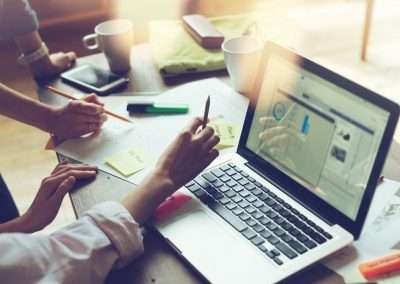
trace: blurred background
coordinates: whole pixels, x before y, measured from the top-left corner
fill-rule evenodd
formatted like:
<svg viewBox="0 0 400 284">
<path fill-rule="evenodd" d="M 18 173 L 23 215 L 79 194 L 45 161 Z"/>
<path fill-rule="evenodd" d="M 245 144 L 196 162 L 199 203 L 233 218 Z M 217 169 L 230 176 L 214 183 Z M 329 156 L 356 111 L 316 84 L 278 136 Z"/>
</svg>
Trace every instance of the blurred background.
<svg viewBox="0 0 400 284">
<path fill-rule="evenodd" d="M 114 18 L 128 18 L 134 23 L 135 44 L 142 44 L 148 42 L 148 25 L 151 21 L 164 19 L 177 20 L 184 14 L 197 13 L 210 17 L 245 13 L 256 13 L 262 24 L 262 34 L 265 39 L 272 39 L 294 49 L 308 57 L 362 84 L 395 101 L 400 103 L 400 55 L 400 0 L 197 0 L 170 0 L 166 1 L 154 0 L 139 1 L 131 0 L 30 0 L 40 19 L 42 36 L 52 52 L 74 50 L 80 57 L 91 53 L 82 46 L 81 39 L 86 34 L 92 33 L 95 25 L 104 20 Z M 9 186 L 22 213 L 29 206 L 42 179 L 50 172 L 57 162 L 55 154 L 43 149 L 48 136 L 37 130 L 0 116 L 0 170 Z M 27 71 L 16 63 L 18 52 L 13 42 L 0 42 L 0 82 L 18 90 L 31 97 L 37 98 L 35 84 Z M 50 231 L 71 221 L 74 217 L 69 200 L 65 200 L 61 211 L 55 223 L 46 230 Z M 400 134 L 397 130 L 396 140 L 400 142 Z"/>
</svg>

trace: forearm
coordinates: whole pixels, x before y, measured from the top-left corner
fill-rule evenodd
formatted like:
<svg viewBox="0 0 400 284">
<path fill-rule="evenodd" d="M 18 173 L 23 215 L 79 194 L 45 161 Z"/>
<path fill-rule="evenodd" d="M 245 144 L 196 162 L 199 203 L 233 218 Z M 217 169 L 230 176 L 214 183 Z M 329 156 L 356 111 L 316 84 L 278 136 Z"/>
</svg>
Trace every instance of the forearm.
<svg viewBox="0 0 400 284">
<path fill-rule="evenodd" d="M 43 42 L 38 31 L 35 31 L 15 37 L 14 39 L 21 53 L 25 55 L 28 55 L 39 49 L 42 45 Z M 35 77 L 37 77 L 43 74 L 47 74 L 48 70 L 51 68 L 52 64 L 48 54 L 38 60 L 32 63 L 28 66 Z"/>
<path fill-rule="evenodd" d="M 48 122 L 51 115 L 52 109 L 51 107 L 38 101 L 32 99 L 21 94 L 14 90 L 9 88 L 1 83 L 0 86 L 0 114 L 4 115 L 19 121 L 33 126 L 45 131 L 49 132 Z"/>
<path fill-rule="evenodd" d="M 175 185 L 169 180 L 158 174 L 154 172 L 147 177 L 134 191 L 126 196 L 122 202 L 123 206 L 127 209 L 135 220 L 140 224 L 145 223 L 150 217 L 154 211 L 159 205 L 162 202 L 169 196 L 177 189 Z"/>
<path fill-rule="evenodd" d="M 16 218 L 5 223 L 0 224 L 0 233 L 15 233 L 13 232 L 20 233 L 32 233 L 35 231 L 26 220 L 24 216 L 21 216 Z"/>
</svg>

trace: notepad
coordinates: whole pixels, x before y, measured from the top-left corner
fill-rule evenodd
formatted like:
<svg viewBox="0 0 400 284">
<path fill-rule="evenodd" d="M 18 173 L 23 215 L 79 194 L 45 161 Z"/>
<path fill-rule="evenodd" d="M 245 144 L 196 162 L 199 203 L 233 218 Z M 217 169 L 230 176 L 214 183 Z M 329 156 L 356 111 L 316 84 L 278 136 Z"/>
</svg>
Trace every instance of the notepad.
<svg viewBox="0 0 400 284">
<path fill-rule="evenodd" d="M 138 148 L 132 148 L 134 149 L 129 149 L 115 154 L 110 157 L 106 160 L 106 164 L 121 174 L 126 177 L 130 176 L 140 171 L 150 164 L 150 158 L 142 149 Z"/>
<path fill-rule="evenodd" d="M 222 149 L 235 146 L 237 142 L 237 139 L 240 133 L 238 132 L 240 131 L 239 126 L 228 122 L 222 119 L 217 119 L 211 122 L 207 125 L 214 129 L 215 133 L 219 136 L 220 140 L 216 148 L 218 149 Z"/>
</svg>

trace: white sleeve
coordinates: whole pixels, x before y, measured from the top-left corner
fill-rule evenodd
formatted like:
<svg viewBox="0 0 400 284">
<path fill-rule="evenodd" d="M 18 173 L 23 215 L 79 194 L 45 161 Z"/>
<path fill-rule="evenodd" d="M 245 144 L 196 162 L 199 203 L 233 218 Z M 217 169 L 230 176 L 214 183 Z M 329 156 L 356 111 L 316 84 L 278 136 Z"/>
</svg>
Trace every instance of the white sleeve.
<svg viewBox="0 0 400 284">
<path fill-rule="evenodd" d="M 49 235 L 35 235 L 11 233 L 0 234 L 0 267 L 1 283 L 35 283 L 39 282 L 60 283 L 102 283 L 112 268 L 122 266 L 143 252 L 143 241 L 141 231 L 138 224 L 134 220 L 129 213 L 121 204 L 114 202 L 106 202 L 96 206 L 77 221 Z"/>
</svg>

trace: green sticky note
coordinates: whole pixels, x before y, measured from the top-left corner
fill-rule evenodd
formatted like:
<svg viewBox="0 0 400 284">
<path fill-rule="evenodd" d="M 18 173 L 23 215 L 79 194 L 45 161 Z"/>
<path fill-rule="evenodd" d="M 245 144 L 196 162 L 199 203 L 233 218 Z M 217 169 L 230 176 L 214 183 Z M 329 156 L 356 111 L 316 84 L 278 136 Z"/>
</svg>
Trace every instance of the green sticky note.
<svg viewBox="0 0 400 284">
<path fill-rule="evenodd" d="M 220 140 L 220 141 L 216 148 L 218 149 L 222 149 L 235 146 L 237 142 L 237 137 L 238 139 L 240 129 L 239 129 L 238 125 L 233 124 L 225 121 L 221 119 L 217 119 L 217 120 L 212 121 L 207 125 L 214 129 L 215 133 L 219 136 Z"/>
<path fill-rule="evenodd" d="M 117 153 L 113 155 L 106 160 L 106 164 L 126 177 L 130 176 L 140 171 L 146 167 L 149 163 L 149 158 L 147 154 L 143 150 L 138 148 L 134 148 Z"/>
</svg>

